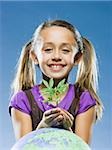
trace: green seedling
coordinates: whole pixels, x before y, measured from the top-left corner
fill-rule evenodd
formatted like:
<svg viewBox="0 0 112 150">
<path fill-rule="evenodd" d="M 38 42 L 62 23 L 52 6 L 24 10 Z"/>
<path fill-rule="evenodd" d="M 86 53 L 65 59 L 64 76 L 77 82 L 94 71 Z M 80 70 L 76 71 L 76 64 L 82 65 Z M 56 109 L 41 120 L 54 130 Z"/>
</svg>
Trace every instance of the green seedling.
<svg viewBox="0 0 112 150">
<path fill-rule="evenodd" d="M 64 93 L 67 89 L 68 87 L 68 83 L 65 83 L 65 79 L 64 79 L 58 83 L 58 84 L 55 88 L 54 85 L 54 80 L 52 78 L 49 80 L 49 84 L 47 81 L 43 79 L 42 83 L 43 81 L 43 83 L 46 87 L 42 89 L 42 93 L 45 97 L 47 94 L 47 99 L 46 99 L 43 101 L 49 104 L 52 103 L 56 103 L 54 104 L 58 105 L 60 100 L 60 95 Z"/>
</svg>

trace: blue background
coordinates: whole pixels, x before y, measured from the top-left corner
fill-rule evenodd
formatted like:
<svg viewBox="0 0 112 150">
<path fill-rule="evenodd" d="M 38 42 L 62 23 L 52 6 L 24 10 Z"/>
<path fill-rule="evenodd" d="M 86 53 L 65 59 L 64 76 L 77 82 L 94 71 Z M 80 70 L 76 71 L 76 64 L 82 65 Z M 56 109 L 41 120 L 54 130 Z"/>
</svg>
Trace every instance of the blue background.
<svg viewBox="0 0 112 150">
<path fill-rule="evenodd" d="M 64 19 L 72 23 L 78 28 L 82 35 L 87 37 L 91 40 L 95 47 L 98 58 L 100 70 L 100 80 L 99 84 L 100 94 L 105 108 L 104 113 L 102 120 L 95 125 L 92 140 L 92 146 L 91 144 L 93 150 L 110 150 L 112 147 L 112 95 L 111 97 L 112 89 L 112 79 L 111 81 L 112 73 L 112 69 L 111 65 L 112 53 L 112 2 L 101 2 L 95 1 L 91 2 L 81 1 L 78 2 L 74 1 L 69 2 L 65 1 L 59 2 L 60 1 L 52 2 L 39 2 L 33 1 L 29 2 L 23 1 L 25 2 L 0 2 L 0 150 L 9 150 L 14 143 L 15 142 L 11 119 L 8 113 L 8 106 L 10 98 L 10 85 L 12 80 L 14 76 L 14 69 L 20 54 L 21 49 L 24 44 L 31 38 L 34 31 L 37 26 L 38 25 L 45 20 L 52 19 Z M 71 81 L 74 80 L 71 75 Z"/>
</svg>

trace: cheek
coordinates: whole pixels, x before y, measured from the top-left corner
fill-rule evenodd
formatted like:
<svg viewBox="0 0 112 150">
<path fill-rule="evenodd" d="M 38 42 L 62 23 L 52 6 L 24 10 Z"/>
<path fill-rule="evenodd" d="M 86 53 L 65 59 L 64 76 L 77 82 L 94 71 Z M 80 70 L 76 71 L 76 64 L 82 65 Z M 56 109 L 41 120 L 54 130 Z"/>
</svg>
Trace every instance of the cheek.
<svg viewBox="0 0 112 150">
<path fill-rule="evenodd" d="M 42 56 L 43 61 L 45 61 L 51 58 L 51 54 L 42 53 L 41 58 Z"/>
<path fill-rule="evenodd" d="M 40 53 L 38 56 L 38 59 L 40 63 L 45 63 L 49 60 L 50 56 L 50 55 L 44 53 Z"/>
<path fill-rule="evenodd" d="M 70 55 L 66 57 L 66 62 L 69 64 L 74 64 L 74 55 Z"/>
</svg>

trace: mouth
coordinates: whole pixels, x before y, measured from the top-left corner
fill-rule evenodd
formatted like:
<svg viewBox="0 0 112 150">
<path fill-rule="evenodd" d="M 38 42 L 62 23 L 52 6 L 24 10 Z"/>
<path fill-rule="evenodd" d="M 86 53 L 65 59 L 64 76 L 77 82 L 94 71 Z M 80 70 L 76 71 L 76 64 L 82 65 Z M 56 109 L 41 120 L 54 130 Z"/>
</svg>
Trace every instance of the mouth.
<svg viewBox="0 0 112 150">
<path fill-rule="evenodd" d="M 51 71 L 56 72 L 58 72 L 62 70 L 66 65 L 62 64 L 51 64 L 47 66 L 49 67 Z"/>
</svg>

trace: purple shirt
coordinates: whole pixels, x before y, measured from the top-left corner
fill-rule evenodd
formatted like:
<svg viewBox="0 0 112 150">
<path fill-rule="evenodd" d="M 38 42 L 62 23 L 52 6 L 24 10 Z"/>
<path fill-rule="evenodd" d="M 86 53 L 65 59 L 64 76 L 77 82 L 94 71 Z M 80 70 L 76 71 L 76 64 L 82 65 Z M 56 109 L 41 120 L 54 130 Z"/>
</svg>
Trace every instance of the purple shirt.
<svg viewBox="0 0 112 150">
<path fill-rule="evenodd" d="M 25 91 L 20 90 L 22 91 L 20 91 L 14 95 L 12 96 L 9 106 L 9 108 L 13 107 L 25 113 L 30 115 L 31 111 L 30 105 L 26 95 L 24 92 Z M 80 97 L 79 110 L 78 108 L 77 114 L 78 114 L 82 113 L 86 111 L 93 106 L 96 105 L 96 102 L 94 98 L 92 98 L 92 97 L 88 91 L 87 90 L 83 92 L 82 93 Z M 39 107 L 43 112 L 52 108 L 54 108 L 57 106 L 53 106 L 52 104 L 49 105 L 43 101 L 44 99 L 41 94 L 39 88 L 39 86 L 37 85 L 35 86 L 31 89 L 31 90 L 34 97 Z M 69 87 L 69 89 L 67 93 L 63 99 L 62 99 L 58 105 L 58 107 L 62 108 L 66 110 L 68 110 L 70 106 L 72 103 L 74 96 L 74 85 L 70 84 Z"/>
</svg>

